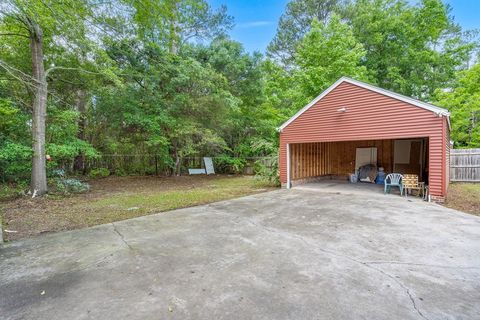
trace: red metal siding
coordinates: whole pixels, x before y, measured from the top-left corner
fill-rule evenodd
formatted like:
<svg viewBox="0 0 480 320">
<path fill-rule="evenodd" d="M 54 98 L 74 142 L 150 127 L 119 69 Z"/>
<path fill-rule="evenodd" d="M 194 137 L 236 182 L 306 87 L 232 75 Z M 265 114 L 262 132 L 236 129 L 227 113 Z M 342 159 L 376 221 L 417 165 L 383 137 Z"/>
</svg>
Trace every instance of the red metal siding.
<svg viewBox="0 0 480 320">
<path fill-rule="evenodd" d="M 280 178 L 282 183 L 286 183 L 286 143 L 293 143 L 365 140 L 429 137 L 429 177 L 430 191 L 432 195 L 441 196 L 446 195 L 445 172 L 446 158 L 445 141 L 445 118 L 436 116 L 433 112 L 355 85 L 350 83 L 343 82 L 286 127 L 280 134 Z M 348 110 L 345 112 L 338 112 L 337 110 L 344 107 Z"/>
</svg>

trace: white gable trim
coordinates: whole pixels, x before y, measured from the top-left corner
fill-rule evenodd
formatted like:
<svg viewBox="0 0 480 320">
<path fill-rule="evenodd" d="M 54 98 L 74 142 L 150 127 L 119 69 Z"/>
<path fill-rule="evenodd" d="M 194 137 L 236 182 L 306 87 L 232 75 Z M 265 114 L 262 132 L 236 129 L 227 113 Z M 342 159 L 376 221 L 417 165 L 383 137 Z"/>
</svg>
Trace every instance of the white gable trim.
<svg viewBox="0 0 480 320">
<path fill-rule="evenodd" d="M 439 116 L 446 116 L 450 128 L 450 122 L 449 118 L 450 114 L 448 110 L 402 95 L 397 93 L 374 86 L 366 83 L 346 77 L 343 77 L 338 80 L 309 103 L 288 120 L 280 126 L 277 130 L 280 132 L 295 120 L 302 114 L 315 104 L 334 89 L 344 82 L 350 83 L 357 86 L 382 94 L 427 110 L 431 111 Z"/>
</svg>

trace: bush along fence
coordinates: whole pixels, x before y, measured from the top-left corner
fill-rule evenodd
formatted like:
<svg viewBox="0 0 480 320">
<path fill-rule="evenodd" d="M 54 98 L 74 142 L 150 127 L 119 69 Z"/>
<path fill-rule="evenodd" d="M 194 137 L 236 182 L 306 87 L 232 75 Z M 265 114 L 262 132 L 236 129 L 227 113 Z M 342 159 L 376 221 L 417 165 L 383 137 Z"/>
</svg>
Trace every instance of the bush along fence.
<svg viewBox="0 0 480 320">
<path fill-rule="evenodd" d="M 170 159 L 165 159 L 158 155 L 146 154 L 141 155 L 103 155 L 97 158 L 86 161 L 85 168 L 85 172 L 91 173 L 96 171 L 100 168 L 108 169 L 111 174 L 120 175 L 129 175 L 133 174 L 146 175 L 171 175 L 175 173 L 174 162 Z M 258 171 L 264 168 L 271 168 L 275 166 L 276 160 L 274 157 L 251 157 L 245 158 L 225 156 L 213 156 L 212 159 L 214 164 L 215 172 L 223 174 L 254 174 Z M 181 159 L 180 170 L 180 174 L 187 174 L 189 168 L 204 168 L 203 157 L 187 157 Z"/>
<path fill-rule="evenodd" d="M 455 182 L 480 182 L 480 149 L 450 149 L 450 181 Z"/>
<path fill-rule="evenodd" d="M 48 166 L 47 171 L 49 176 L 56 176 L 55 172 L 62 171 L 66 176 L 79 175 L 87 175 L 93 178 L 98 178 L 113 175 L 121 176 L 128 175 L 161 175 L 166 176 L 175 174 L 175 162 L 169 157 L 165 158 L 165 155 L 147 154 L 105 154 L 92 158 L 83 160 L 81 169 L 76 166 L 74 159 L 64 160 L 54 160 L 46 163 Z M 223 155 L 211 157 L 213 161 L 216 173 L 225 174 L 247 174 L 268 173 L 273 170 L 275 175 L 277 168 L 277 157 L 248 157 L 246 158 Z M 30 175 L 31 159 L 17 159 L 11 162 L 0 162 L 0 182 L 10 182 L 29 181 Z M 204 168 L 203 157 L 186 157 L 181 159 L 180 166 L 180 174 L 188 174 L 188 168 Z"/>
</svg>

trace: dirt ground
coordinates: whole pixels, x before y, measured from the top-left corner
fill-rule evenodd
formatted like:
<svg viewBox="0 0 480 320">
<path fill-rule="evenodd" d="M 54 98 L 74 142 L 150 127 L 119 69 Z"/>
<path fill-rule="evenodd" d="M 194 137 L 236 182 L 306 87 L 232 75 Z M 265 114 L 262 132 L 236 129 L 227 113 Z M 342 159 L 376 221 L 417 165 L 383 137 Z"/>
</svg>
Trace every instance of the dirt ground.
<svg viewBox="0 0 480 320">
<path fill-rule="evenodd" d="M 480 216 L 480 183 L 451 183 L 449 187 L 448 194 L 445 205 L 448 207 L 468 213 Z"/>
<path fill-rule="evenodd" d="M 274 188 L 256 181 L 252 176 L 222 176 L 218 176 L 140 177 L 111 177 L 89 181 L 91 190 L 86 193 L 65 196 L 53 195 L 33 199 L 26 196 L 0 203 L 0 210 L 3 220 L 4 238 L 8 241 L 34 236 L 40 234 L 80 228 L 132 218 L 173 209 L 203 204 L 271 190 Z"/>
</svg>

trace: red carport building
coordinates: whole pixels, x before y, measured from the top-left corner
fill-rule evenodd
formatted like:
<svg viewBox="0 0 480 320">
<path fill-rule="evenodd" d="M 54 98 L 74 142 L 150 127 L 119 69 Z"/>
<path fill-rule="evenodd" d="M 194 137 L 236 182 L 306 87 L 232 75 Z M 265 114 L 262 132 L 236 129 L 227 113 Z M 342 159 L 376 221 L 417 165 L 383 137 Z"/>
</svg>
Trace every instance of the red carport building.
<svg viewBox="0 0 480 320">
<path fill-rule="evenodd" d="M 446 195 L 449 179 L 449 152 L 450 142 L 449 133 L 450 129 L 449 112 L 445 109 L 423 102 L 353 79 L 342 77 L 287 121 L 279 127 L 280 137 L 280 179 L 283 186 L 288 188 L 300 183 L 322 179 L 345 179 L 358 168 L 359 154 L 370 154 L 377 167 L 383 167 L 386 173 L 418 174 L 420 181 L 424 181 L 429 187 L 429 191 L 433 200 L 442 201 Z"/>
</svg>

